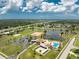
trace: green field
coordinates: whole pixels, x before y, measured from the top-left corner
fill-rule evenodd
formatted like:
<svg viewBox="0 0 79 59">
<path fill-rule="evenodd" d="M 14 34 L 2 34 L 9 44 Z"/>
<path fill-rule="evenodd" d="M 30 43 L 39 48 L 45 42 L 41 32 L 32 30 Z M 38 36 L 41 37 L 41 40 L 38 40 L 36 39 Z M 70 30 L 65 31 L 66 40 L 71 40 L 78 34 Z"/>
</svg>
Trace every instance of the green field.
<svg viewBox="0 0 79 59">
<path fill-rule="evenodd" d="M 41 30 L 34 30 L 27 28 L 26 29 L 18 33 L 22 35 L 20 36 L 16 36 L 16 37 L 12 35 L 4 35 L 1 37 L 0 38 L 0 52 L 1 52 L 9 56 L 14 54 L 22 49 L 22 48 L 23 47 L 19 46 L 12 45 L 11 41 L 16 41 L 18 39 L 22 38 L 22 36 L 30 36 L 33 32 L 38 31 L 43 31 Z M 39 29 L 39 28 L 38 27 L 38 29 Z"/>
<path fill-rule="evenodd" d="M 76 59 L 78 58 L 73 55 L 70 55 L 70 53 L 67 58 L 68 59 Z"/>
<path fill-rule="evenodd" d="M 69 54 L 67 58 L 67 59 L 79 59 L 79 58 L 76 57 L 75 55 Z M 79 49 L 73 49 L 71 50 L 74 54 L 78 55 L 76 54 L 79 54 Z"/>
<path fill-rule="evenodd" d="M 16 41 L 17 39 L 21 39 L 23 35 L 24 36 L 32 36 L 30 35 L 34 32 L 41 32 L 45 31 L 41 29 L 45 27 L 43 26 L 39 26 L 33 25 L 35 26 L 30 26 L 30 28 L 25 27 L 27 28 L 23 28 L 24 30 L 19 32 L 18 34 L 21 34 L 21 36 L 14 37 L 13 35 L 4 35 L 1 37 L 0 38 L 0 52 L 1 52 L 9 56 L 16 54 L 18 54 L 18 52 L 21 52 L 22 48 L 21 46 L 12 45 L 11 41 Z M 59 53 L 69 40 L 75 36 L 74 34 L 63 34 L 63 38 L 64 38 L 62 41 L 62 48 L 61 46 L 60 51 L 56 50 L 54 50 L 54 49 L 50 51 L 47 55 L 43 56 L 42 56 L 39 54 L 34 52 L 33 49 L 37 46 L 39 45 L 35 45 L 30 48 L 20 56 L 20 59 L 55 59 L 56 57 Z M 74 45 L 79 46 L 79 40 L 75 42 L 77 43 Z M 55 28 L 56 30 L 60 30 L 60 28 Z M 53 30 L 52 26 L 51 28 L 48 29 Z M 64 28 L 63 27 L 63 29 L 64 29 Z M 78 32 L 79 32 L 79 31 L 78 30 Z M 34 55 L 34 53 L 35 53 L 35 54 Z M 73 56 L 73 58 L 74 58 L 74 57 Z"/>
<path fill-rule="evenodd" d="M 39 55 L 41 54 L 35 53 L 34 55 L 34 51 L 31 49 L 35 49 L 33 48 L 37 46 L 38 45 L 35 45 L 30 48 L 25 52 L 21 55 L 19 59 L 53 59 L 51 58 L 55 59 L 64 46 L 65 46 L 69 39 L 74 37 L 74 35 L 72 35 L 64 34 L 63 37 L 66 38 L 62 41 L 63 43 L 63 45 L 61 49 L 60 47 L 60 51 L 55 50 L 51 50 L 47 55 L 43 56 Z"/>
<path fill-rule="evenodd" d="M 57 57 L 55 56 L 57 56 L 59 52 L 54 50 L 51 50 L 47 55 L 43 56 L 35 52 L 35 55 L 33 49 L 37 46 L 39 45 L 35 45 L 30 48 L 25 52 L 21 55 L 19 59 L 52 59 L 53 57 L 53 59 Z"/>
<path fill-rule="evenodd" d="M 1 48 L 0 47 L 0 51 L 9 56 L 15 54 L 16 54 L 20 51 L 21 47 L 21 46 L 8 45 L 6 46 L 5 46 Z"/>
<path fill-rule="evenodd" d="M 79 40 L 76 40 L 75 45 L 75 46 L 79 47 Z"/>
<path fill-rule="evenodd" d="M 3 36 L 0 38 L 0 52 L 1 52 L 9 56 L 14 54 L 20 50 L 21 50 L 21 46 L 18 46 L 12 45 L 10 41 L 13 41 L 17 39 L 17 38 L 21 38 L 19 37 L 14 37 L 10 35 L 6 36 L 7 35 Z"/>
</svg>

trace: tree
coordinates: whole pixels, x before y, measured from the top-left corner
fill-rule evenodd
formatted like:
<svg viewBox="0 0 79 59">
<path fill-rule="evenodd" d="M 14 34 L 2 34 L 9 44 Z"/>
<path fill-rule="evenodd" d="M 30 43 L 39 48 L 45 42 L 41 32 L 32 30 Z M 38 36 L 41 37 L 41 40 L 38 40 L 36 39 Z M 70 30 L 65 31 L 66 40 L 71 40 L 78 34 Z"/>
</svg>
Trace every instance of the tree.
<svg viewBox="0 0 79 59">
<path fill-rule="evenodd" d="M 65 31 L 65 34 L 68 34 L 69 30 L 67 28 Z"/>
<path fill-rule="evenodd" d="M 61 37 L 64 33 L 65 32 L 61 32 Z"/>
<path fill-rule="evenodd" d="M 47 30 L 44 30 L 44 34 L 48 33 L 47 32 Z"/>
<path fill-rule="evenodd" d="M 30 36 L 28 41 L 30 42 L 32 40 L 32 36 Z"/>
</svg>

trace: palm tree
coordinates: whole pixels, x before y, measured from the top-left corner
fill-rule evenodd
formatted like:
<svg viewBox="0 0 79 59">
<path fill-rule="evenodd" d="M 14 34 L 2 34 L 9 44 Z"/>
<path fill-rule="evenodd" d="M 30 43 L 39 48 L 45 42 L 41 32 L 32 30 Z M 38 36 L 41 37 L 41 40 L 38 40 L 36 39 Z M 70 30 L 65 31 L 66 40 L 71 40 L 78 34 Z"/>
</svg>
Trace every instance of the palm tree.
<svg viewBox="0 0 79 59">
<path fill-rule="evenodd" d="M 46 35 L 47 31 L 48 30 L 44 30 L 43 39 L 45 35 Z"/>
<path fill-rule="evenodd" d="M 32 36 L 30 36 L 28 41 L 30 42 L 32 40 Z"/>
<path fill-rule="evenodd" d="M 73 23 L 70 27 L 70 29 L 71 33 L 75 31 L 75 27 L 76 27 Z"/>
<path fill-rule="evenodd" d="M 65 31 L 65 34 L 68 34 L 69 30 L 67 28 Z"/>
<path fill-rule="evenodd" d="M 65 33 L 61 32 L 61 36 L 63 36 L 63 34 Z"/>
<path fill-rule="evenodd" d="M 47 32 L 47 30 L 44 30 L 44 34 L 48 33 Z"/>
</svg>

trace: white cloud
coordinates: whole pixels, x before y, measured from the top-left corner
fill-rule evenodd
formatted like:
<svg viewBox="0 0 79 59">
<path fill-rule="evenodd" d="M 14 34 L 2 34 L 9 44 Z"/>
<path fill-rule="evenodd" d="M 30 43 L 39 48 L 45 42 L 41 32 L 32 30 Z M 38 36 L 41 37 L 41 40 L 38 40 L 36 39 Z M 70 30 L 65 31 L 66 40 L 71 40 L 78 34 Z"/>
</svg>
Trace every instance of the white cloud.
<svg viewBox="0 0 79 59">
<path fill-rule="evenodd" d="M 62 12 L 66 11 L 67 8 L 61 5 L 60 5 L 57 7 L 58 8 L 53 11 L 55 12 Z"/>
<path fill-rule="evenodd" d="M 58 3 L 61 5 L 55 4 L 52 2 L 53 3 L 43 2 L 42 3 L 40 8 L 42 9 L 37 11 L 38 12 L 50 12 L 48 11 L 55 12 L 67 12 L 65 11 L 70 12 L 71 12 L 75 10 L 77 7 L 78 9 L 78 5 L 74 4 L 78 1 L 76 0 L 60 0 L 62 1 Z"/>
<path fill-rule="evenodd" d="M 75 4 L 78 0 L 61 0 L 61 4 L 63 4 L 65 6 L 71 6 Z"/>
<path fill-rule="evenodd" d="M 31 10 L 35 7 L 39 7 L 44 0 L 31 0 L 27 2 L 26 3 L 26 7 L 23 8 L 23 11 L 27 10 Z"/>
<path fill-rule="evenodd" d="M 34 2 L 33 1 L 29 1 L 26 5 L 27 9 L 33 9 L 34 7 Z"/>
<path fill-rule="evenodd" d="M 13 4 L 17 6 L 18 7 L 20 7 L 22 5 L 22 1 L 24 0 L 11 0 Z"/>
<path fill-rule="evenodd" d="M 8 4 L 5 6 L 1 8 L 0 9 L 0 15 L 6 13 L 11 7 L 11 0 L 9 0 Z"/>
<path fill-rule="evenodd" d="M 40 9 L 35 12 L 63 12 L 66 11 L 64 12 L 69 11 L 71 12 L 74 11 L 77 7 L 75 3 L 79 0 L 60 0 L 62 1 L 58 3 L 61 5 L 55 4 L 53 2 L 49 3 L 50 2 L 45 2 L 45 0 L 28 0 L 26 3 L 26 7 L 22 7 L 22 12 L 26 11 L 30 12 L 28 11 L 32 12 L 32 9 L 33 11 L 35 7 L 39 8 Z M 14 4 L 15 3 L 17 6 L 21 6 L 22 4 L 22 0 L 12 0 Z"/>
<path fill-rule="evenodd" d="M 42 11 L 52 11 L 52 10 L 54 6 L 54 4 L 53 3 L 43 2 L 42 1 L 41 7 Z M 56 8 L 56 7 L 55 6 L 55 8 Z"/>
<path fill-rule="evenodd" d="M 79 7 L 78 5 L 74 5 L 72 6 L 71 6 L 70 10 L 73 11 L 77 8 Z"/>
<path fill-rule="evenodd" d="M 77 7 L 78 9 L 78 5 L 76 4 L 75 3 L 79 0 L 61 0 L 61 4 L 68 9 L 64 12 L 68 12 L 67 13 L 73 12 Z"/>
<path fill-rule="evenodd" d="M 41 10 L 37 11 L 40 12 L 50 12 L 48 11 L 56 12 L 62 12 L 66 10 L 66 9 L 67 8 L 62 5 L 58 5 L 53 3 L 43 2 L 42 2 L 41 6 Z"/>
<path fill-rule="evenodd" d="M 53 2 L 49 3 L 50 2 L 45 2 L 45 0 L 28 0 L 26 3 L 26 7 L 22 7 L 23 0 L 8 0 L 10 1 L 9 4 L 4 7 L 5 8 L 0 9 L 0 11 L 3 11 L 2 14 L 6 13 L 7 10 L 11 8 L 11 5 L 15 5 L 17 7 L 21 8 L 23 13 L 25 11 L 32 12 L 32 10 L 36 10 L 34 8 L 36 7 L 37 10 L 37 8 L 40 9 L 35 12 L 71 12 L 75 10 L 77 8 L 79 8 L 79 5 L 74 4 L 79 0 L 60 0 L 62 1 L 58 3 L 61 5 L 55 4 Z"/>
</svg>

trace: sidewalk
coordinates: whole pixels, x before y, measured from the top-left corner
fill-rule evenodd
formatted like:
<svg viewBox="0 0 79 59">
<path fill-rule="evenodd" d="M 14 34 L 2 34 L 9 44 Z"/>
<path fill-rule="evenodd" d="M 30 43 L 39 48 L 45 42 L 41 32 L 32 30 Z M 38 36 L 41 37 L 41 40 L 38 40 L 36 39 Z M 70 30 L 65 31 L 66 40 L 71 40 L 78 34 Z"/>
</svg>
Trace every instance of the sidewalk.
<svg viewBox="0 0 79 59">
<path fill-rule="evenodd" d="M 0 59 L 5 59 L 9 57 L 1 52 L 0 53 Z"/>
<path fill-rule="evenodd" d="M 24 53 L 26 51 L 31 47 L 37 43 L 35 43 L 29 46 L 29 47 L 25 49 L 19 54 L 18 54 L 16 59 L 19 59 L 20 55 Z"/>
</svg>

